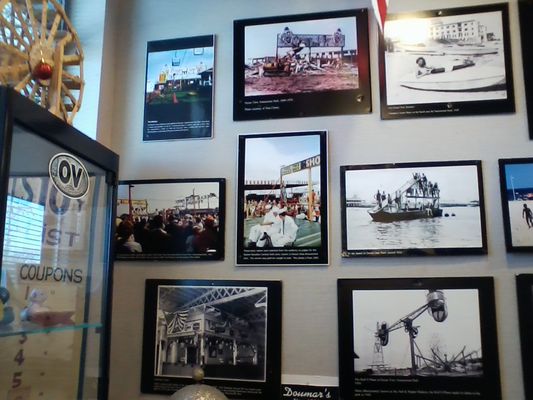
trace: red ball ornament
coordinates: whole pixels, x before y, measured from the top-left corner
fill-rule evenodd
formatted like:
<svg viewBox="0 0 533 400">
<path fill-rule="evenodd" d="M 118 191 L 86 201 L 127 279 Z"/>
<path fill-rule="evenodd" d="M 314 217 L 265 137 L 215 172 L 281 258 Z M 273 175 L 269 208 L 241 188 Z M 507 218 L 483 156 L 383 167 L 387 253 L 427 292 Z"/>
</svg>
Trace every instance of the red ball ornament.
<svg viewBox="0 0 533 400">
<path fill-rule="evenodd" d="M 52 66 L 44 61 L 40 61 L 35 67 L 32 73 L 33 77 L 40 80 L 47 80 L 51 78 L 53 71 Z"/>
</svg>

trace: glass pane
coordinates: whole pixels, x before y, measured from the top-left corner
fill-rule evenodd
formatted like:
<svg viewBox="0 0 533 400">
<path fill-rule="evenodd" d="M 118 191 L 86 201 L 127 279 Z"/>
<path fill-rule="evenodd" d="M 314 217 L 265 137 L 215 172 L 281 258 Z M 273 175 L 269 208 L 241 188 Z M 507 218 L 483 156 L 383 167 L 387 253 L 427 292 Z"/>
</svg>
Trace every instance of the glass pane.
<svg viewBox="0 0 533 400">
<path fill-rule="evenodd" d="M 2 263 L 0 285 L 9 291 L 9 299 L 5 305 L 11 308 L 3 313 L 7 320 L 12 315 L 14 321 L 0 325 L 0 399 L 96 399 L 98 378 L 100 374 L 100 347 L 104 319 L 105 276 L 107 204 L 110 192 L 105 180 L 106 171 L 77 156 L 89 173 L 89 190 L 81 199 L 72 199 L 63 194 L 55 187 L 48 173 L 50 158 L 59 153 L 68 153 L 63 149 L 18 126 L 14 131 L 5 227 L 4 251 Z M 79 177 L 77 168 L 65 169 L 66 177 Z"/>
</svg>

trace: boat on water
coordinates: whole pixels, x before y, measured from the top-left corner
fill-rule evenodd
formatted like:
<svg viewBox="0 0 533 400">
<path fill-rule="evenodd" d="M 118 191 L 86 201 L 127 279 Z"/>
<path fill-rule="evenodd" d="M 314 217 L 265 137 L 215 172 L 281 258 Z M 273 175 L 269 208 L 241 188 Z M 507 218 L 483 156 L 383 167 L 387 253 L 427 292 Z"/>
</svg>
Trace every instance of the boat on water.
<svg viewBox="0 0 533 400">
<path fill-rule="evenodd" d="M 382 194 L 378 191 L 375 197 L 377 203 L 375 207 L 367 212 L 375 222 L 391 222 L 440 217 L 443 215 L 443 211 L 440 207 L 440 189 L 437 182 L 432 183 L 426 179 L 425 174 L 415 173 L 412 178 L 394 192 L 394 199 L 389 195 Z"/>
<path fill-rule="evenodd" d="M 479 66 L 473 65 L 471 67 L 429 74 L 417 77 L 415 74 L 409 74 L 400 79 L 399 84 L 404 87 L 417 90 L 449 92 L 457 92 L 480 91 L 498 87 L 505 84 L 505 72 L 503 68 L 488 66 Z"/>
</svg>

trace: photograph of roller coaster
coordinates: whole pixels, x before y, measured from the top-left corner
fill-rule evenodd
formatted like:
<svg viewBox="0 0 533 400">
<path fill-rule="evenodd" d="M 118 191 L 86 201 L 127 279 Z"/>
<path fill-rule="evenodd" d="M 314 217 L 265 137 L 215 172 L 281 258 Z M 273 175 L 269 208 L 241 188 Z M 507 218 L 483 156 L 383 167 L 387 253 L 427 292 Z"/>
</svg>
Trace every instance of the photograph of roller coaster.
<svg viewBox="0 0 533 400">
<path fill-rule="evenodd" d="M 328 256 L 327 225 L 327 170 L 326 131 L 298 132 L 254 135 L 243 135 L 239 137 L 238 233 L 237 259 L 239 264 L 327 264 Z"/>
<path fill-rule="evenodd" d="M 500 399 L 498 357 L 494 313 L 494 291 L 492 278 L 413 278 L 391 279 L 342 279 L 338 280 L 340 347 L 341 368 L 340 375 L 341 394 L 345 400 L 363 396 L 378 399 L 412 400 L 432 398 L 447 399 L 465 398 Z"/>
</svg>

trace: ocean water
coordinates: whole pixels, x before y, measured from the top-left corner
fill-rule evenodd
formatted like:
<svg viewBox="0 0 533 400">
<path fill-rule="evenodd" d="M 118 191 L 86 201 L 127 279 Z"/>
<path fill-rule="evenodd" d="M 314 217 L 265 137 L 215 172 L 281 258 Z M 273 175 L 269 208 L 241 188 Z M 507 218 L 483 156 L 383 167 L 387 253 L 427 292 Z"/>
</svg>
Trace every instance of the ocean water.
<svg viewBox="0 0 533 400">
<path fill-rule="evenodd" d="M 445 248 L 477 248 L 482 246 L 482 239 L 480 211 L 480 207 L 443 207 L 443 215 L 449 213 L 449 217 L 441 217 L 384 223 L 380 222 L 374 222 L 368 212 L 369 208 L 348 207 L 346 211 L 347 241 L 348 250 L 407 249 L 420 248 L 424 249 Z"/>
</svg>

